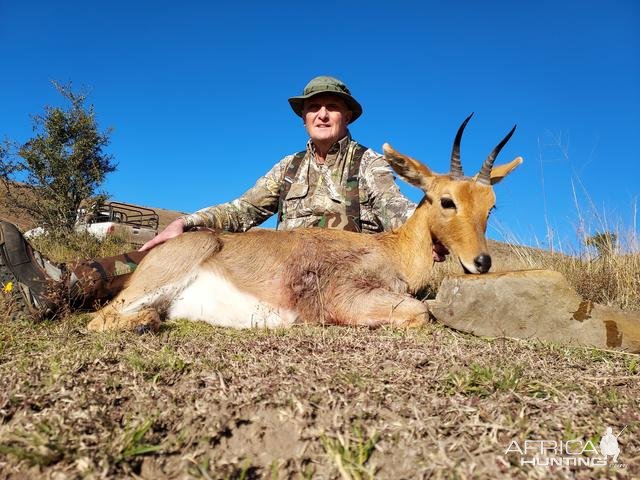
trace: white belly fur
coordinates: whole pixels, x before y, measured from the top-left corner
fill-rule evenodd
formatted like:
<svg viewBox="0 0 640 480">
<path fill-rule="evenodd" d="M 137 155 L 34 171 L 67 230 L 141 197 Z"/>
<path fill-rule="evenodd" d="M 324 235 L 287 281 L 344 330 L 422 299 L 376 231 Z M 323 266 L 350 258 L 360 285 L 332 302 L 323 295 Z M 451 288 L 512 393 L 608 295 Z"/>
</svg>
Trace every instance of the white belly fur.
<svg viewBox="0 0 640 480">
<path fill-rule="evenodd" d="M 183 319 L 204 321 L 213 325 L 237 328 L 263 327 L 268 328 L 285 327 L 294 324 L 297 318 L 297 314 L 290 310 L 277 308 L 262 302 L 254 296 L 241 291 L 226 279 L 211 271 L 200 270 L 192 281 L 173 300 L 167 316 L 171 319 Z"/>
</svg>

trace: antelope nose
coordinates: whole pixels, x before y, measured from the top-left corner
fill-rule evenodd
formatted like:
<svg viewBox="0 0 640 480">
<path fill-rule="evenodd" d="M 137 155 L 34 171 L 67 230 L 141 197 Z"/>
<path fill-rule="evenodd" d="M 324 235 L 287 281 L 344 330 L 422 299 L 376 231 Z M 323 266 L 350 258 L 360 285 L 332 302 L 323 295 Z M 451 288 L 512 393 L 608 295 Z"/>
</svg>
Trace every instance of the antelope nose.
<svg viewBox="0 0 640 480">
<path fill-rule="evenodd" d="M 480 273 L 484 273 L 488 272 L 491 267 L 492 262 L 490 255 L 484 253 L 479 255 L 474 259 L 474 263 L 476 267 Z"/>
</svg>

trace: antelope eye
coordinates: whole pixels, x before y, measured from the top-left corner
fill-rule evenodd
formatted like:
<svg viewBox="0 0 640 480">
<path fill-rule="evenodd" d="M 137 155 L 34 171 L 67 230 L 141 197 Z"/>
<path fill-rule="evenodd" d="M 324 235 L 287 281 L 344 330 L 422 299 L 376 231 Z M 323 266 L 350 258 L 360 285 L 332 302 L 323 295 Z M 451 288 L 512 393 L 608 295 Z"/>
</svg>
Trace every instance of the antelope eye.
<svg viewBox="0 0 640 480">
<path fill-rule="evenodd" d="M 442 208 L 447 209 L 454 209 L 457 207 L 456 206 L 452 199 L 448 198 L 441 198 L 441 204 Z"/>
</svg>

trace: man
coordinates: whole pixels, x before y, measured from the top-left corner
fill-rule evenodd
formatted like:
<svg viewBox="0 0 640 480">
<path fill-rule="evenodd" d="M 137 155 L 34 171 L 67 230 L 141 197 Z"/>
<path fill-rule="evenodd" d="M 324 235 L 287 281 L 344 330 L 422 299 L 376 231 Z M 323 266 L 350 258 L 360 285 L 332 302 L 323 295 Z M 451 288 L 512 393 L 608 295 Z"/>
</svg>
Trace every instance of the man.
<svg viewBox="0 0 640 480">
<path fill-rule="evenodd" d="M 411 214 L 416 206 L 400 193 L 390 169 L 382 156 L 352 140 L 347 127 L 362 115 L 362 108 L 344 83 L 334 77 L 320 76 L 311 80 L 303 90 L 303 94 L 289 99 L 290 106 L 303 120 L 309 139 L 305 150 L 285 157 L 238 199 L 220 205 L 208 207 L 175 220 L 139 251 L 108 258 L 67 264 L 59 267 L 48 261 L 28 244 L 14 225 L 0 221 L 0 281 L 14 281 L 29 311 L 40 317 L 53 315 L 66 302 L 62 298 L 71 298 L 72 307 L 93 308 L 111 298 L 121 290 L 126 280 L 149 249 L 189 230 L 201 227 L 240 232 L 260 224 L 274 214 L 278 214 L 278 229 L 285 230 L 304 227 L 332 228 L 371 233 L 398 228 Z M 56 288 L 66 291 L 67 295 L 49 295 Z"/>
</svg>

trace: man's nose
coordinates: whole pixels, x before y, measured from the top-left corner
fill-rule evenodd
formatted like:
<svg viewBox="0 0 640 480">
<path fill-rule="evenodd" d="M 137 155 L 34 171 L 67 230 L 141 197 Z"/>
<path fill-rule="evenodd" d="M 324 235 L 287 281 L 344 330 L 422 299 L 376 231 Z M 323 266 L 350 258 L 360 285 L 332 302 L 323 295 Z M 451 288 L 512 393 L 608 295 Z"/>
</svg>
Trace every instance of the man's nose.
<svg viewBox="0 0 640 480">
<path fill-rule="evenodd" d="M 318 112 L 319 117 L 320 117 L 324 118 L 328 116 L 328 111 L 325 106 L 322 106 Z"/>
</svg>

